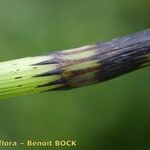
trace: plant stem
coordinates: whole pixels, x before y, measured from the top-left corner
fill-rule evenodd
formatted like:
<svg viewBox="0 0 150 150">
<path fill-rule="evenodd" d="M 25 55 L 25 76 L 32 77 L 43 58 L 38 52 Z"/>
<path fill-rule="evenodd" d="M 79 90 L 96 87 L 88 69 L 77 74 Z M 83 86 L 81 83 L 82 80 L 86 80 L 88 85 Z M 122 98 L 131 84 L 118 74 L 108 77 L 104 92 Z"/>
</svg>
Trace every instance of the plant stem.
<svg viewBox="0 0 150 150">
<path fill-rule="evenodd" d="M 65 90 L 79 87 L 93 84 L 111 79 L 132 71 L 145 67 L 150 65 L 150 29 L 148 29 L 143 31 L 120 38 L 114 39 L 107 42 L 99 43 L 68 50 L 60 51 L 41 56 L 24 58 L 0 63 L 0 99 L 4 99 L 22 95 L 54 90 Z"/>
</svg>

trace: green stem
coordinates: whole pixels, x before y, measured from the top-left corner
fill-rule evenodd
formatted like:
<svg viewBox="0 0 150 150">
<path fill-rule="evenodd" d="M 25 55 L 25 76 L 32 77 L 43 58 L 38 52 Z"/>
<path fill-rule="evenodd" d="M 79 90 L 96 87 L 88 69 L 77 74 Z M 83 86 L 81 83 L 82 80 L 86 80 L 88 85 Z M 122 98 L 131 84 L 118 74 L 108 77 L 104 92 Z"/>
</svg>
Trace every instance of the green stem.
<svg viewBox="0 0 150 150">
<path fill-rule="evenodd" d="M 36 93 L 53 90 L 65 90 L 79 87 L 93 84 L 111 79 L 117 77 L 121 75 L 150 65 L 150 29 L 148 29 L 137 33 L 120 38 L 111 40 L 111 41 L 100 43 L 90 45 L 73 49 L 56 52 L 42 56 L 32 57 L 3 62 L 0 63 L 0 99 L 4 99 L 22 95 Z"/>
</svg>

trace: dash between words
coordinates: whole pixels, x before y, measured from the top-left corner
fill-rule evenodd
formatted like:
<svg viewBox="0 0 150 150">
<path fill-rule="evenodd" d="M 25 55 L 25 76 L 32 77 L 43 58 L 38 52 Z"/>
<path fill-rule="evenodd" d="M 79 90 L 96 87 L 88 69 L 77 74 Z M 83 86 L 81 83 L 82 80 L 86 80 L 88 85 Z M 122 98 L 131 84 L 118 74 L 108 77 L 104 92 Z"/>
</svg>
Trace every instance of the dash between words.
<svg viewBox="0 0 150 150">
<path fill-rule="evenodd" d="M 56 146 L 56 147 L 60 146 L 64 147 L 65 146 L 70 147 L 77 146 L 77 141 L 75 140 L 57 140 L 53 141 L 49 140 L 42 141 L 28 140 L 25 142 L 10 141 L 6 140 L 0 140 L 0 147 L 17 147 L 19 145 L 24 145 L 28 147 L 49 147 Z"/>
</svg>

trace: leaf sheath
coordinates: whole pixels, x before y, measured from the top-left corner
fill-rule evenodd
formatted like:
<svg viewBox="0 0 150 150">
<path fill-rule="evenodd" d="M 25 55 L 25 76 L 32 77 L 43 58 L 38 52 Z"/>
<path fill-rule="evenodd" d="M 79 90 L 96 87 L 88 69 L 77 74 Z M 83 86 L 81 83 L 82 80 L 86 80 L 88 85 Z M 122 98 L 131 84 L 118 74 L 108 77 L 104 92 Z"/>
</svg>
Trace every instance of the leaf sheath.
<svg viewBox="0 0 150 150">
<path fill-rule="evenodd" d="M 111 79 L 127 73 L 150 65 L 150 29 L 148 29 L 143 31 L 109 41 L 85 46 L 73 49 L 66 50 L 55 52 L 45 55 L 35 57 L 31 57 L 8 61 L 0 63 L 0 99 L 4 99 L 13 97 L 23 95 L 42 92 L 54 90 L 66 90 L 93 84 Z"/>
</svg>

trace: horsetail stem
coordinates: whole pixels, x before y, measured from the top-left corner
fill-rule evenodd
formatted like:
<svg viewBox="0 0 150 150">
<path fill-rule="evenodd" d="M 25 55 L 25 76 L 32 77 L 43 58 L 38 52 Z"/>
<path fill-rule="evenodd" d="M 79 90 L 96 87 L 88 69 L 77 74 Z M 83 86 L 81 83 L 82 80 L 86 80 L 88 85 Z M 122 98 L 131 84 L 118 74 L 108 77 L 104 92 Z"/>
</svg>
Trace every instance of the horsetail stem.
<svg viewBox="0 0 150 150">
<path fill-rule="evenodd" d="M 90 45 L 68 50 L 60 51 L 41 56 L 24 58 L 0 63 L 0 99 L 4 99 L 18 96 L 23 95 L 42 92 L 54 90 L 66 90 L 93 84 L 111 79 L 132 71 L 145 67 L 150 65 L 150 29 L 148 29 L 143 31 L 109 41 Z"/>
</svg>

